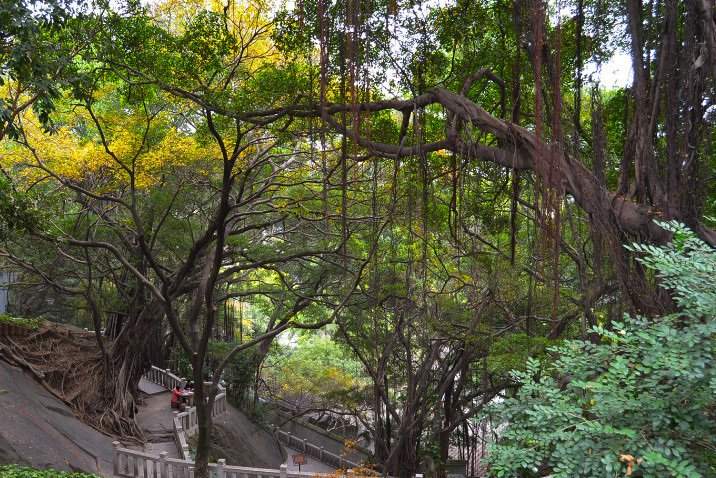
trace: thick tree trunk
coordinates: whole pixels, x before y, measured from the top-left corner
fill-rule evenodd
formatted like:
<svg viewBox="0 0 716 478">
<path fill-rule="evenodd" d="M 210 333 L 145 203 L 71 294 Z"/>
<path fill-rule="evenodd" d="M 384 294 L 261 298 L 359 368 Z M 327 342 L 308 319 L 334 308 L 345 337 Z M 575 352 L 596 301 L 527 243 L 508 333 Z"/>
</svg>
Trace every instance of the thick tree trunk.
<svg viewBox="0 0 716 478">
<path fill-rule="evenodd" d="M 381 385 L 378 380 L 374 384 L 374 406 L 373 404 L 375 420 L 374 437 L 375 449 L 374 453 L 377 460 L 381 463 L 388 457 L 390 450 L 390 437 L 389 414 L 385 413 L 385 421 L 383 417 L 383 411 L 384 407 L 382 399 L 382 395 L 379 389 Z"/>
<path fill-rule="evenodd" d="M 391 471 L 393 477 L 410 477 L 420 472 L 420 463 L 417 454 L 420 432 L 423 430 L 418 426 L 411 426 L 409 430 L 399 430 L 397 439 L 385 468 Z M 412 420 L 407 420 L 402 423 L 406 423 Z M 412 422 L 411 425 L 416 425 Z"/>
<path fill-rule="evenodd" d="M 136 315 L 127 317 L 124 328 L 109 349 L 112 371 L 106 378 L 107 397 L 112 403 L 111 409 L 116 413 L 122 425 L 122 432 L 128 435 L 142 435 L 135 421 L 135 399 L 139 394 L 138 385 L 142 375 L 151 365 L 147 358 L 147 351 L 157 337 L 156 330 L 163 317 L 163 310 L 160 303 L 155 299 L 150 299 L 144 308 Z"/>
<path fill-rule="evenodd" d="M 129 347 L 122 349 L 116 349 L 112 357 L 112 372 L 105 379 L 105 386 L 107 401 L 106 411 L 102 415 L 102 420 L 107 427 L 111 426 L 112 422 L 118 423 L 120 436 L 137 437 L 142 438 L 143 434 L 135 420 L 135 413 L 136 409 L 135 398 L 138 393 L 138 383 L 144 371 L 144 364 L 142 358 L 142 354 L 138 354 Z"/>
<path fill-rule="evenodd" d="M 211 415 L 215 394 L 210 391 L 208 397 L 202 381 L 202 371 L 194 369 L 195 387 L 195 404 L 197 413 L 198 429 L 194 476 L 198 478 L 203 478 L 208 476 L 208 467 L 211 451 L 211 431 L 213 424 L 213 420 Z M 198 376 L 200 380 L 196 380 Z"/>
</svg>

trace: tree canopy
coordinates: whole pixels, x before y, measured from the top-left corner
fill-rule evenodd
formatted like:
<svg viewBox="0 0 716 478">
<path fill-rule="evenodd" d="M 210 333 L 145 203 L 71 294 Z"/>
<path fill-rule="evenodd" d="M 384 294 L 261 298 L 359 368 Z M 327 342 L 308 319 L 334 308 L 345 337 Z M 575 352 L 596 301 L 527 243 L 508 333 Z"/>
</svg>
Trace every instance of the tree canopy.
<svg viewBox="0 0 716 478">
<path fill-rule="evenodd" d="M 13 271 L 14 314 L 32 316 L 46 313 L 48 302 L 68 305 L 73 319 L 95 330 L 97 353 L 82 369 L 101 377 L 96 401 L 83 400 L 64 379 L 48 386 L 102 430 L 130 440 L 142 436 L 133 419 L 139 378 L 148 365 L 180 356 L 195 380 L 212 383 L 197 389 L 199 428 L 197 474 L 206 472 L 212 405 L 223 373 L 238 404 L 258 406 L 260 393 L 295 401 L 295 413 L 330 407 L 366 429 L 382 472 L 397 475 L 421 472 L 444 477 L 448 457 L 465 457 L 474 476 L 482 464 L 478 422 L 488 403 L 515 394 L 530 403 L 527 391 L 542 386 L 532 375 L 558 351 L 564 355 L 548 372 L 557 380 L 566 367 L 584 366 L 583 382 L 605 354 L 623 353 L 599 345 L 605 340 L 619 347 L 625 311 L 657 338 L 664 316 L 701 307 L 674 285 L 648 257 L 687 234 L 673 220 L 694 231 L 702 250 L 716 247 L 713 132 L 716 67 L 716 15 L 713 0 L 637 0 L 386 2 L 302 0 L 286 6 L 262 1 L 73 2 L 26 0 L 0 7 L 0 148 L 0 266 Z M 630 84 L 606 86 L 599 75 L 620 54 L 632 59 Z M 303 376 L 300 400 L 280 392 L 296 370 Z M 684 335 L 704 319 L 687 315 L 668 326 Z M 21 347 L 2 347 L 2 358 L 41 369 L 19 356 Z M 291 328 L 298 340 L 287 345 L 274 339 Z M 578 339 L 579 357 L 560 343 Z M 512 469 L 497 453 L 494 470 Z M 582 407 L 582 397 L 569 396 L 569 406 Z M 551 468 L 530 454 L 540 473 Z"/>
</svg>

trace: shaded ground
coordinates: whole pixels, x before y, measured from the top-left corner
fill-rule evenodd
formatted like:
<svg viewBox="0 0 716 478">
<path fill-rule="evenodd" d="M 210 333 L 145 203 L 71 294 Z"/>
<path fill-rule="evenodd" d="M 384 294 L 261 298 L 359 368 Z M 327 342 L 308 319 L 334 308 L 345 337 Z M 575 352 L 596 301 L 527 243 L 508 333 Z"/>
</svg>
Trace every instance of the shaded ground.
<svg viewBox="0 0 716 478">
<path fill-rule="evenodd" d="M 302 454 L 298 451 L 284 446 L 284 447 L 288 454 L 286 462 L 285 462 L 288 466 L 287 470 L 290 472 L 299 472 L 297 471 L 312 473 L 325 473 L 327 474 L 334 473 L 335 469 L 314 459 L 311 457 L 306 457 L 307 463 L 301 465 L 299 471 L 299 466 L 293 464 L 293 456 Z"/>
<path fill-rule="evenodd" d="M 169 458 L 179 458 L 179 454 L 174 441 L 172 424 L 173 410 L 170 406 L 171 392 L 143 378 L 139 385 L 140 390 L 144 393 L 143 402 L 137 405 L 137 421 L 146 434 L 147 442 L 143 445 L 128 447 L 130 448 L 157 455 L 162 451 L 166 451 Z"/>
<path fill-rule="evenodd" d="M 214 430 L 212 434 L 212 453 L 219 458 L 225 458 L 228 465 L 278 469 L 284 461 L 280 445 L 272 435 L 257 427 L 244 415 L 234 407 L 229 404 L 227 412 L 214 418 Z"/>
<path fill-rule="evenodd" d="M 79 422 L 67 406 L 36 383 L 20 369 L 0 361 L 0 424 L 0 464 L 19 464 L 38 469 L 52 468 L 58 470 L 94 473 L 112 476 L 112 439 Z"/>
<path fill-rule="evenodd" d="M 0 361 L 0 424 L 0 464 L 19 464 L 33 468 L 92 473 L 112 478 L 112 439 L 81 423 L 64 403 L 49 393 L 19 368 Z M 228 459 L 226 464 L 264 468 L 278 469 L 284 461 L 289 465 L 288 469 L 298 471 L 298 467 L 293 465 L 292 455 L 300 453 L 289 449 L 286 461 L 283 457 L 281 447 L 272 435 L 256 427 L 239 410 L 229 406 L 228 411 L 215 419 L 214 455 Z M 138 422 L 147 435 L 148 442 L 141 446 L 132 447 L 152 454 L 167 451 L 169 457 L 179 457 L 173 439 L 172 423 L 173 411 L 170 406 L 171 393 L 143 380 L 140 388 L 146 394 L 142 403 L 138 405 Z M 301 465 L 301 471 L 315 473 L 331 473 L 333 469 L 309 458 L 308 465 Z"/>
</svg>

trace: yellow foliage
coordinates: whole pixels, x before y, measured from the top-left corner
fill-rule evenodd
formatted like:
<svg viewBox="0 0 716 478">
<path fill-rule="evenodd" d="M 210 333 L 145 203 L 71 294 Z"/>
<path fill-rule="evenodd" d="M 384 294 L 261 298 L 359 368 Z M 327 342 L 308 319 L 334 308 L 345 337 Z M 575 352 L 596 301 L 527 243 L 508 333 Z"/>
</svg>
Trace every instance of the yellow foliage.
<svg viewBox="0 0 716 478">
<path fill-rule="evenodd" d="M 31 149 L 5 145 L 6 153 L 2 157 L 2 167 L 19 166 L 18 173 L 28 183 L 37 181 L 50 175 L 60 180 L 82 183 L 84 187 L 96 193 L 125 188 L 132 186 L 136 189 L 146 189 L 160 183 L 163 175 L 174 169 L 194 164 L 216 155 L 211 146 L 198 145 L 192 136 L 184 134 L 170 126 L 170 113 L 160 113 L 149 119 L 144 111 L 117 110 L 113 109 L 96 114 L 99 122 L 102 126 L 102 135 L 93 125 L 93 120 L 87 111 L 77 108 L 57 116 L 61 126 L 52 134 L 45 133 L 36 117 L 29 111 L 23 115 L 23 129 Z M 112 90 L 106 89 L 103 94 L 110 95 Z M 199 174 L 211 173 L 204 168 Z M 77 128 L 84 128 L 84 133 L 80 134 Z"/>
<path fill-rule="evenodd" d="M 248 341 L 252 339 L 252 335 L 254 320 L 250 317 L 251 313 L 251 308 L 248 304 L 237 299 L 227 299 L 227 306 L 232 310 L 233 316 L 237 318 L 236 324 L 234 327 L 234 333 L 237 338 L 240 334 L 244 341 Z"/>
<path fill-rule="evenodd" d="M 193 17 L 204 11 L 214 12 L 225 16 L 228 32 L 239 40 L 235 58 L 226 60 L 240 59 L 244 69 L 253 73 L 264 64 L 275 64 L 282 60 L 271 39 L 273 28 L 269 17 L 271 12 L 279 6 L 277 2 L 261 0 L 226 1 L 214 0 L 161 0 L 152 4 L 150 11 L 154 16 L 156 23 L 173 33 L 181 35 L 186 33 Z M 250 43 L 244 44 L 243 39 L 250 39 Z"/>
</svg>

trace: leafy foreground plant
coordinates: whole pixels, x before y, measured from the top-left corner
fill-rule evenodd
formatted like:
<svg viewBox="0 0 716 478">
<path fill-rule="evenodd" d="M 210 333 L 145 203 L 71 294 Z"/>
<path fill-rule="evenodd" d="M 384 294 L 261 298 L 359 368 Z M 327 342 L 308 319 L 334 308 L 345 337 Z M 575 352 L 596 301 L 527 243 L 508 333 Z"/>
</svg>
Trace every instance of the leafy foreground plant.
<svg viewBox="0 0 716 478">
<path fill-rule="evenodd" d="M 488 462 L 494 475 L 513 477 L 541 476 L 551 473 L 556 477 L 613 477 L 617 476 L 652 477 L 699 477 L 716 476 L 716 374 L 713 339 L 716 333 L 716 252 L 678 223 L 660 224 L 674 233 L 675 238 L 667 247 L 633 246 L 631 250 L 644 254 L 643 263 L 656 271 L 683 312 L 655 320 L 642 317 L 625 317 L 624 323 L 613 323 L 611 331 L 598 327 L 593 330 L 603 336 L 599 345 L 575 340 L 550 350 L 560 359 L 550 364 L 529 360 L 526 372 L 512 372 L 523 385 L 515 397 L 489 407 L 494 429 L 500 432 L 490 449 Z"/>
<path fill-rule="evenodd" d="M 30 468 L 22 467 L 15 465 L 0 465 L 0 475 L 4 478 L 98 478 L 96 475 L 90 474 L 59 471 L 50 469 L 46 470 L 35 470 Z"/>
<path fill-rule="evenodd" d="M 23 326 L 31 330 L 35 331 L 39 330 L 40 325 L 42 325 L 44 321 L 39 318 L 26 318 L 14 317 L 4 314 L 0 316 L 0 323 L 4 323 Z"/>
</svg>

